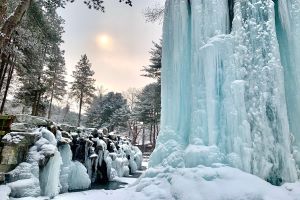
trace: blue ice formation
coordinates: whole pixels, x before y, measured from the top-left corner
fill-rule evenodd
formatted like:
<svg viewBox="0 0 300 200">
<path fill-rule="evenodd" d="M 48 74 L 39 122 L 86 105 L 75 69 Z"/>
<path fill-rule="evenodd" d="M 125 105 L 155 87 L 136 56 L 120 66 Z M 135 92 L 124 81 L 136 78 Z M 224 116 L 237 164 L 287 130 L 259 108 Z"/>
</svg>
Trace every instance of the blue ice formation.
<svg viewBox="0 0 300 200">
<path fill-rule="evenodd" d="M 224 163 L 260 177 L 274 184 L 279 185 L 284 182 L 292 182 L 298 180 L 300 161 L 300 93 L 300 0 L 175 0 L 166 0 L 163 34 L 162 83 L 162 109 L 161 130 L 156 148 L 150 159 L 150 166 L 194 167 L 198 165 L 210 166 L 214 163 Z"/>
</svg>

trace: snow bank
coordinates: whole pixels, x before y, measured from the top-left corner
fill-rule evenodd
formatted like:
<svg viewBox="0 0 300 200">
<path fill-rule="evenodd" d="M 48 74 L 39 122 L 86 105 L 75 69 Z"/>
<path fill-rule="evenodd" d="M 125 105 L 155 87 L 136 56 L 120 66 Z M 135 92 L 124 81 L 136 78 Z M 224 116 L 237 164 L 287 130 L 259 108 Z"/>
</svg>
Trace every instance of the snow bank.
<svg viewBox="0 0 300 200">
<path fill-rule="evenodd" d="M 197 200 L 222 200 L 226 199 L 243 200 L 293 200 L 300 199 L 299 192 L 299 183 L 287 184 L 280 187 L 278 186 L 274 186 L 258 177 L 244 172 L 238 169 L 225 166 L 221 164 L 214 164 L 213 167 L 208 167 L 200 166 L 193 168 L 185 168 L 177 169 L 169 167 L 167 168 L 152 168 L 147 171 L 136 186 L 134 186 L 135 192 L 141 192 L 146 196 L 145 199 L 152 199 Z"/>
<path fill-rule="evenodd" d="M 225 166 L 221 164 L 213 164 L 213 167 L 208 167 L 200 166 L 192 168 L 184 168 L 178 169 L 170 167 L 152 168 L 146 171 L 142 178 L 132 185 L 126 188 L 111 191 L 101 190 L 93 190 L 81 192 L 70 193 L 66 193 L 55 197 L 54 200 L 81 200 L 85 199 L 92 200 L 106 199 L 129 200 L 135 199 L 140 200 L 300 200 L 300 183 L 287 183 L 282 186 L 274 186 L 260 178 L 251 174 L 246 173 L 238 169 Z M 25 199 L 28 200 L 38 200 L 36 199 Z"/>
</svg>

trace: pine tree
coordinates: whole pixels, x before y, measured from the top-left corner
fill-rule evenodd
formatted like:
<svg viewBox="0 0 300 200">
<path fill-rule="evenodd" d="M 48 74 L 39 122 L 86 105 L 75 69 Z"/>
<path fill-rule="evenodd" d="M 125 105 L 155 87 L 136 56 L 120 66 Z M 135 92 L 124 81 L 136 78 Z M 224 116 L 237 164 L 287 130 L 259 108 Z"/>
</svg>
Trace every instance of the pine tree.
<svg viewBox="0 0 300 200">
<path fill-rule="evenodd" d="M 159 129 L 158 127 L 159 125 L 161 109 L 161 84 L 162 52 L 162 39 L 159 43 L 153 42 L 154 46 L 149 53 L 151 54 L 150 60 L 151 64 L 147 66 L 144 66 L 142 71 L 147 72 L 141 76 L 149 77 L 154 79 L 158 82 L 147 85 L 138 96 L 138 100 L 137 105 L 133 113 L 138 120 L 144 122 L 144 124 L 148 125 L 150 129 L 150 140 L 155 146 L 156 139 Z M 162 9 L 160 13 L 164 13 Z"/>
<path fill-rule="evenodd" d="M 114 130 L 123 131 L 127 129 L 128 125 L 128 121 L 130 117 L 130 113 L 129 109 L 127 105 L 123 105 L 122 107 L 114 111 L 114 112 L 111 117 L 110 121 L 110 125 Z"/>
<path fill-rule="evenodd" d="M 161 46 L 162 41 L 159 42 L 161 43 L 157 43 L 153 42 L 154 48 L 152 48 L 150 52 L 149 52 L 151 56 L 150 59 L 151 64 L 147 66 L 144 66 L 142 70 L 143 71 L 146 73 L 142 75 L 144 76 L 156 79 L 157 80 L 160 82 L 161 76 L 161 71 L 162 63 L 161 65 L 162 53 L 162 44 Z"/>
<path fill-rule="evenodd" d="M 95 81 L 92 77 L 94 75 L 94 71 L 91 68 L 91 64 L 88 59 L 86 55 L 83 55 L 77 65 L 75 71 L 73 71 L 73 75 L 71 76 L 75 79 L 72 83 L 70 95 L 72 97 L 79 101 L 79 105 L 78 124 L 76 125 L 80 126 L 81 121 L 81 117 L 82 107 L 86 104 L 90 104 L 94 96 L 95 89 L 94 85 Z"/>
<path fill-rule="evenodd" d="M 54 99 L 58 100 L 62 100 L 63 96 L 66 94 L 66 90 L 67 82 L 65 79 L 66 72 L 64 59 L 63 54 L 59 48 L 58 46 L 54 45 L 51 50 L 53 54 L 49 57 L 49 61 L 48 68 L 45 73 L 46 73 L 47 88 L 50 88 L 46 91 L 49 93 L 50 98 L 49 102 L 48 115 L 48 119 L 52 118 L 51 117 L 51 113 L 53 101 Z"/>
<path fill-rule="evenodd" d="M 62 42 L 61 36 L 63 32 L 62 24 L 63 20 L 57 15 L 56 10 L 51 7 L 46 7 L 42 4 L 34 1 L 17 30 L 18 34 L 13 37 L 16 47 L 19 49 L 20 53 L 18 60 L 20 60 L 19 65 L 16 69 L 21 85 L 15 95 L 18 100 L 26 105 L 32 107 L 32 115 L 45 115 L 50 101 L 52 105 L 52 99 L 58 99 L 64 91 L 66 84 L 64 80 L 65 72 L 63 53 L 59 48 L 59 46 Z"/>
<path fill-rule="evenodd" d="M 136 118 L 139 121 L 144 123 L 144 125 L 148 125 L 151 133 L 150 136 L 150 141 L 153 141 L 153 144 L 155 144 L 156 139 L 158 132 L 158 125 L 160 121 L 161 108 L 160 89 L 161 88 L 159 83 L 152 83 L 148 85 L 144 87 L 144 88 L 138 96 L 137 99 L 137 104 L 133 112 L 133 114 Z"/>
<path fill-rule="evenodd" d="M 126 101 L 122 95 L 123 94 L 119 93 L 109 92 L 109 93 L 105 95 L 102 97 L 100 96 L 94 99 L 94 100 L 87 112 L 87 125 L 93 127 L 99 128 L 103 126 L 107 126 L 107 128 L 111 131 L 113 131 L 115 127 L 111 122 L 112 117 L 115 112 L 119 109 L 126 105 Z"/>
</svg>

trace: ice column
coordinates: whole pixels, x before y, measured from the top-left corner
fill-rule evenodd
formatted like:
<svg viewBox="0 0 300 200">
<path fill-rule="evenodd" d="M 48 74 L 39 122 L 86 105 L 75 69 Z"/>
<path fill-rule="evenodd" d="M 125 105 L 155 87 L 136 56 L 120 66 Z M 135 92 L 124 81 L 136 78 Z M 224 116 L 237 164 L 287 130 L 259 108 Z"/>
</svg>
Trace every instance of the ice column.
<svg viewBox="0 0 300 200">
<path fill-rule="evenodd" d="M 162 92 L 162 112 L 168 115 L 161 119 L 161 126 L 163 130 L 164 134 L 161 135 L 157 145 L 157 148 L 152 157 L 151 164 L 156 165 L 160 163 L 168 164 L 172 162 L 174 166 L 182 165 L 182 156 L 178 155 L 183 146 L 186 145 L 188 136 L 190 131 L 189 127 L 190 119 L 190 102 L 191 94 L 190 87 L 191 65 L 190 52 L 191 38 L 190 31 L 191 27 L 190 22 L 190 6 L 188 1 L 178 0 L 166 1 L 165 19 L 163 35 L 164 38 L 169 38 L 164 40 L 163 49 L 164 54 L 162 60 L 163 66 L 173 66 L 171 67 L 162 67 L 162 84 L 164 88 Z M 164 159 L 169 157 L 171 159 L 164 160 Z"/>
<path fill-rule="evenodd" d="M 285 79 L 285 84 L 286 96 L 290 128 L 293 135 L 295 139 L 294 144 L 294 153 L 298 166 L 300 165 L 300 125 L 299 121 L 300 117 L 300 67 L 300 11 L 300 2 L 296 0 L 275 0 L 276 18 L 276 25 L 277 35 L 280 47 L 281 61 L 284 67 Z"/>
<path fill-rule="evenodd" d="M 300 140 L 300 135 L 297 131 L 300 127 L 296 121 L 299 117 L 300 92 L 297 90 L 300 83 L 300 72 L 297 68 L 300 61 L 296 55 L 300 53 L 299 48 L 300 22 L 299 1 L 275 1 L 275 6 L 273 0 L 212 0 L 208 1 L 190 0 L 167 0 L 164 25 L 163 42 L 162 77 L 162 115 L 161 132 L 159 136 L 157 146 L 150 159 L 150 166 L 160 165 L 178 167 L 193 167 L 199 165 L 210 165 L 216 162 L 222 162 L 256 175 L 278 185 L 284 182 L 297 180 L 297 168 L 292 152 L 300 162 L 300 157 L 297 153 L 297 147 L 292 151 L 290 127 L 296 139 L 296 145 Z"/>
</svg>

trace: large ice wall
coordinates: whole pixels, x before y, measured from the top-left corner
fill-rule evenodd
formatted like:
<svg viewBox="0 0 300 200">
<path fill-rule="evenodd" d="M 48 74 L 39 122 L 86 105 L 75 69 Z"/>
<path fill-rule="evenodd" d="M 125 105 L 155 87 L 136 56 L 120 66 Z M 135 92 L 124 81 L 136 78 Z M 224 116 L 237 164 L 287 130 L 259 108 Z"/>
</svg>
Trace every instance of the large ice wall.
<svg viewBox="0 0 300 200">
<path fill-rule="evenodd" d="M 296 123 L 300 116 L 300 18 L 300 2 L 296 0 L 212 0 L 208 1 L 190 0 L 167 0 L 166 4 L 163 36 L 162 81 L 162 110 L 161 131 L 156 148 L 150 159 L 150 166 L 164 165 L 170 165 L 174 167 L 194 167 L 198 165 L 210 165 L 217 162 L 225 163 L 261 177 L 278 186 L 283 182 L 297 180 L 300 161 L 300 123 Z"/>
</svg>

